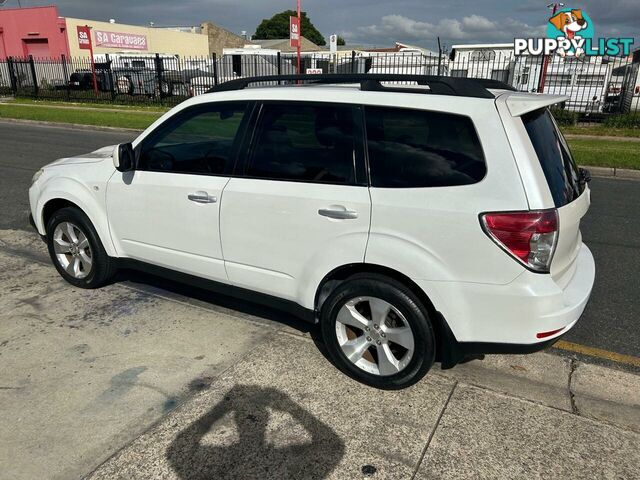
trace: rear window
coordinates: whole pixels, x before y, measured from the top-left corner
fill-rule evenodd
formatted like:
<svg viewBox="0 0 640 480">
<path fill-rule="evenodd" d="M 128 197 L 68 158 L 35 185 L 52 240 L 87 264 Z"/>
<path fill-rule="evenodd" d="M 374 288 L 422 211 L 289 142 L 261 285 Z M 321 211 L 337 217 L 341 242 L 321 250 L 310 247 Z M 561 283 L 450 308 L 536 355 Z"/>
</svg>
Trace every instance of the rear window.
<svg viewBox="0 0 640 480">
<path fill-rule="evenodd" d="M 486 175 L 486 166 L 480 142 L 471 119 L 464 116 L 419 110 L 366 106 L 365 110 L 366 118 L 366 133 L 372 186 L 394 188 L 456 186 L 472 184 L 480 181 Z"/>
<path fill-rule="evenodd" d="M 579 172 L 564 138 L 560 132 L 549 110 L 545 108 L 527 114 L 522 117 L 524 124 L 542 167 L 556 207 L 561 207 L 578 198 L 584 189 L 584 185 L 580 181 Z"/>
</svg>

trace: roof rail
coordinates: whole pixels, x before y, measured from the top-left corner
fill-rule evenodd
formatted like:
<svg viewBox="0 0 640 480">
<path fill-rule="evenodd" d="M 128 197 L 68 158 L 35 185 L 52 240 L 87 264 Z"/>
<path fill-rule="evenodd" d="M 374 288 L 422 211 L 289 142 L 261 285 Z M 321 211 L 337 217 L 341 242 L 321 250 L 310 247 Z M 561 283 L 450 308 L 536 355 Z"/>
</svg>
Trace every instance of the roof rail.
<svg viewBox="0 0 640 480">
<path fill-rule="evenodd" d="M 484 98 L 495 98 L 488 88 L 516 90 L 508 84 L 496 80 L 408 74 L 360 74 L 303 74 L 258 76 L 236 79 L 222 83 L 209 89 L 206 93 L 241 90 L 255 83 L 280 82 L 306 82 L 316 84 L 336 84 L 359 83 L 362 91 L 376 91 L 431 94 Z M 400 86 L 383 86 L 380 82 L 410 82 L 428 86 L 428 89 L 408 88 Z"/>
</svg>

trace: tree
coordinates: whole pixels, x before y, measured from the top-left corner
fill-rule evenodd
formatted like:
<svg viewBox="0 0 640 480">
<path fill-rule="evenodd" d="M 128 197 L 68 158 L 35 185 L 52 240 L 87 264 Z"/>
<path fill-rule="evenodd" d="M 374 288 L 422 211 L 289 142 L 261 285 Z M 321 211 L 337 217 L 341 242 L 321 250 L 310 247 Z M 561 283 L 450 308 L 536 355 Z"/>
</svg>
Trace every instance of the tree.
<svg viewBox="0 0 640 480">
<path fill-rule="evenodd" d="M 257 28 L 255 33 L 252 38 L 257 40 L 268 39 L 278 39 L 289 38 L 289 16 L 297 16 L 297 12 L 291 10 L 287 10 L 276 14 L 269 19 L 264 19 Z M 326 45 L 326 41 L 320 32 L 316 29 L 307 16 L 306 12 L 301 12 L 301 25 L 302 35 L 309 40 L 318 45 L 322 46 Z"/>
<path fill-rule="evenodd" d="M 337 38 L 337 44 L 338 46 L 342 46 L 346 45 L 345 39 L 342 36 L 338 35 Z"/>
</svg>

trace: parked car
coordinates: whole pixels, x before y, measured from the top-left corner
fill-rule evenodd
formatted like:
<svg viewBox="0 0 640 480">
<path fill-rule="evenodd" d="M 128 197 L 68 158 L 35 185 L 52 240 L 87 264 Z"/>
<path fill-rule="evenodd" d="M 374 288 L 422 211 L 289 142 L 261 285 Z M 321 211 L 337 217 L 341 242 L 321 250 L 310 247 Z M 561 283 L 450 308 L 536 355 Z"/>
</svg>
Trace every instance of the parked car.
<svg viewBox="0 0 640 480">
<path fill-rule="evenodd" d="M 69 84 L 69 88 L 76 90 L 89 90 L 93 89 L 93 71 L 90 69 L 83 69 L 78 69 L 70 75 Z M 95 63 L 96 83 L 98 90 L 104 92 L 111 91 L 113 80 L 110 67 L 108 63 Z M 58 89 L 66 88 L 66 85 L 60 85 Z"/>
<path fill-rule="evenodd" d="M 89 154 L 57 160 L 36 173 L 29 194 L 34 226 L 47 243 L 51 259 L 62 277 L 76 287 L 96 288 L 105 284 L 119 267 L 138 268 L 246 298 L 274 304 L 318 324 L 329 355 L 338 368 L 362 382 L 381 388 L 403 388 L 419 380 L 439 360 L 445 369 L 481 353 L 530 353 L 552 344 L 576 324 L 589 298 L 595 275 L 594 259 L 580 235 L 580 222 L 590 205 L 587 171 L 579 170 L 548 108 L 567 97 L 514 92 L 501 82 L 454 78 L 385 75 L 277 76 L 278 81 L 313 80 L 314 85 L 243 88 L 262 79 L 238 79 L 219 85 L 213 92 L 188 99 L 160 118 L 131 143 L 106 147 Z M 387 81 L 419 81 L 426 86 L 388 86 Z"/>
<path fill-rule="evenodd" d="M 142 60 L 131 64 L 123 65 L 110 63 L 95 63 L 97 89 L 102 92 L 113 92 L 124 95 L 139 95 L 156 96 L 162 91 L 163 96 L 170 96 L 180 91 L 176 84 L 182 84 L 182 72 L 161 70 L 160 80 L 155 68 L 150 68 Z M 69 83 L 70 89 L 85 90 L 93 90 L 93 70 L 82 68 L 71 74 Z"/>
</svg>

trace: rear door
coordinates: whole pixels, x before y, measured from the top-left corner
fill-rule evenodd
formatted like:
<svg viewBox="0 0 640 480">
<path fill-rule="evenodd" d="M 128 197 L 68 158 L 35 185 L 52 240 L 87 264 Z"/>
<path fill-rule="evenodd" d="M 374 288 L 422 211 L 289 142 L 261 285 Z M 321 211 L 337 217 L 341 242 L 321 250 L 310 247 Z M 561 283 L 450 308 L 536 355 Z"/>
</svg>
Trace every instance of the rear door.
<svg viewBox="0 0 640 480">
<path fill-rule="evenodd" d="M 551 266 L 551 274 L 556 281 L 562 285 L 568 282 L 572 275 L 572 268 L 578 255 L 582 242 L 580 227 L 581 218 L 586 214 L 590 203 L 590 191 L 581 178 L 579 170 L 572 157 L 568 146 L 554 119 L 547 108 L 542 108 L 526 114 L 522 116 L 523 123 L 539 160 L 558 214 L 558 222 L 559 226 L 558 241 Z"/>
<path fill-rule="evenodd" d="M 322 278 L 334 268 L 345 264 L 363 262 L 369 229 L 371 204 L 365 175 L 359 107 L 341 104 L 286 102 L 267 102 L 261 105 L 252 140 L 240 169 L 225 187 L 221 210 L 221 234 L 226 270 L 232 284 L 297 302 L 312 309 L 315 288 Z"/>
</svg>

